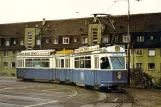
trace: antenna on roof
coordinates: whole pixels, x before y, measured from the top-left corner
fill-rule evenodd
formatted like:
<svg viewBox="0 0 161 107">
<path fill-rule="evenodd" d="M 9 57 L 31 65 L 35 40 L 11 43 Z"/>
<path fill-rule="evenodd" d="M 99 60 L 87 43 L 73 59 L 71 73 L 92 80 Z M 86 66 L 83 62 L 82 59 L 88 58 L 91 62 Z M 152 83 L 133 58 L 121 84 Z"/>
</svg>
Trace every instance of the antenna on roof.
<svg viewBox="0 0 161 107">
<path fill-rule="evenodd" d="M 45 25 L 45 18 L 43 18 L 42 25 Z"/>
</svg>

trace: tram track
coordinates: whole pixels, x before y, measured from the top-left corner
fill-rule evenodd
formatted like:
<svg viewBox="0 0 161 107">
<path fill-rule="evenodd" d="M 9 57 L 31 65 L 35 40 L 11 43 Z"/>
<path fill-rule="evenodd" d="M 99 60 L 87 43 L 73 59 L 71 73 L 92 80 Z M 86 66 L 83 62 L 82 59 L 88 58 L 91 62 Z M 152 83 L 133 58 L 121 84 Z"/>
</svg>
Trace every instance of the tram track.
<svg viewBox="0 0 161 107">
<path fill-rule="evenodd" d="M 132 107 L 134 102 L 134 99 L 131 99 L 131 98 L 133 98 L 133 96 L 127 92 L 125 91 L 125 95 L 121 95 L 121 100 L 119 101 L 119 104 L 116 105 L 115 107 Z M 128 106 L 126 104 L 130 104 Z M 131 101 L 129 99 L 131 99 Z M 131 98 L 130 98 L 131 97 Z M 131 105 L 130 105 L 131 104 Z"/>
<path fill-rule="evenodd" d="M 101 107 L 103 103 L 104 104 L 108 98 L 107 96 L 109 95 L 107 93 L 103 93 L 106 95 L 106 98 L 99 103 L 91 107 Z"/>
<path fill-rule="evenodd" d="M 96 104 L 95 104 L 91 107 L 132 107 L 134 102 L 133 97 L 133 96 L 129 94 L 129 93 L 125 91 L 126 92 L 112 92 L 106 93 L 108 92 L 101 92 L 103 93 L 107 96 L 106 97 L 105 99 L 101 101 Z"/>
<path fill-rule="evenodd" d="M 124 97 L 121 103 L 116 106 L 117 107 L 122 107 L 124 104 L 126 99 L 124 98 L 126 97 Z"/>
</svg>

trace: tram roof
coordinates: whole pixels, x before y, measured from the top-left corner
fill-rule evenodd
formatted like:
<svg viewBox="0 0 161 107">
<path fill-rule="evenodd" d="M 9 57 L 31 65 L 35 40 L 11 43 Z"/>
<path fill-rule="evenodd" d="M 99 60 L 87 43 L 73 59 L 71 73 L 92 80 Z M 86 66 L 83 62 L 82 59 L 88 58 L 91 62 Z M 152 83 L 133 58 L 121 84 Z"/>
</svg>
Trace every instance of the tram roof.
<svg viewBox="0 0 161 107">
<path fill-rule="evenodd" d="M 51 55 L 51 53 L 55 53 L 55 50 L 23 50 L 25 51 L 20 51 L 22 52 L 18 53 L 18 56 L 37 56 L 35 55 L 41 56 L 45 56 L 43 55 L 47 56 L 45 55 Z"/>
<path fill-rule="evenodd" d="M 77 49 L 74 50 L 75 55 L 76 54 L 87 53 L 91 52 L 89 53 L 103 53 L 101 52 L 105 53 L 103 52 L 107 53 L 111 53 L 116 52 L 116 53 L 121 52 L 122 53 L 123 52 L 124 54 L 125 51 L 126 50 L 118 45 L 103 47 L 99 47 L 99 45 L 95 45 L 97 46 L 93 46 L 87 47 L 89 46 L 85 47 L 81 47 Z"/>
<path fill-rule="evenodd" d="M 26 52 L 55 52 L 55 50 L 53 49 L 51 50 L 27 50 L 21 51 L 21 53 Z"/>
</svg>

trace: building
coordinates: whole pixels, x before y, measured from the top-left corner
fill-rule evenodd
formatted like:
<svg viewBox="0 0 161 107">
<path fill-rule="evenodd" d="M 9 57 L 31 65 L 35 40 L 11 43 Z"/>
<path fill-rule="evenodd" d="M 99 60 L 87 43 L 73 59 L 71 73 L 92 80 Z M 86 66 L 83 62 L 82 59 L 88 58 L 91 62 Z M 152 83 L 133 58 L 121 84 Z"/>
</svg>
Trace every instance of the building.
<svg viewBox="0 0 161 107">
<path fill-rule="evenodd" d="M 74 49 L 84 45 L 107 44 L 116 44 L 121 46 L 127 49 L 128 38 L 127 31 L 128 18 L 127 15 L 122 15 L 118 16 L 99 17 L 91 18 L 93 17 L 87 18 L 70 19 L 64 20 L 47 20 L 43 19 L 43 21 L 31 22 L 20 23 L 2 24 L 0 26 L 0 52 L 1 56 L 0 61 L 0 73 L 3 75 L 15 75 L 16 59 L 16 54 L 22 50 L 43 49 L 52 49 L 61 50 L 65 48 L 68 49 Z M 130 67 L 133 68 L 141 68 L 153 77 L 154 77 L 157 82 L 159 82 L 161 77 L 161 18 L 161 13 L 150 13 L 148 14 L 136 14 L 130 15 L 130 36 L 131 34 L 130 43 L 131 48 L 130 53 L 131 60 Z"/>
</svg>

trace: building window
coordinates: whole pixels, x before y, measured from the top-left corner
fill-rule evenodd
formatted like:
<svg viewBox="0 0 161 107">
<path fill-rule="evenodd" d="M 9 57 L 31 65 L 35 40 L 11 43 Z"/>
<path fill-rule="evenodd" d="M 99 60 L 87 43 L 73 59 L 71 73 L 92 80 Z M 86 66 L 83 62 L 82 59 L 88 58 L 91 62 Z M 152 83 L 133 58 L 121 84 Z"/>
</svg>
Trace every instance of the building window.
<svg viewBox="0 0 161 107">
<path fill-rule="evenodd" d="M 136 49 L 136 56 L 142 56 L 143 54 L 143 49 Z"/>
<path fill-rule="evenodd" d="M 63 37 L 63 44 L 69 44 L 69 37 Z"/>
<path fill-rule="evenodd" d="M 102 39 L 103 44 L 104 43 L 108 43 L 109 41 L 109 37 L 108 36 L 104 36 Z"/>
<path fill-rule="evenodd" d="M 12 56 L 16 56 L 16 51 L 12 51 Z"/>
<path fill-rule="evenodd" d="M 150 70 L 154 70 L 155 68 L 155 63 L 148 63 L 148 69 Z"/>
<path fill-rule="evenodd" d="M 6 46 L 10 46 L 10 40 L 6 40 L 5 43 Z"/>
<path fill-rule="evenodd" d="M 28 32 L 28 35 L 32 35 L 32 32 Z"/>
<path fill-rule="evenodd" d="M 150 36 L 150 40 L 154 40 L 154 36 Z"/>
<path fill-rule="evenodd" d="M 95 28 L 92 28 L 92 33 L 94 38 L 95 36 L 97 39 L 97 30 L 99 29 Z"/>
<path fill-rule="evenodd" d="M 155 56 L 155 49 L 148 49 L 148 56 Z"/>
<path fill-rule="evenodd" d="M 124 27 L 122 26 L 120 26 L 120 29 L 124 29 Z"/>
<path fill-rule="evenodd" d="M 127 57 L 128 55 L 128 49 L 125 49 L 126 55 Z M 131 49 L 130 51 L 130 57 L 131 55 Z"/>
<path fill-rule="evenodd" d="M 29 35 L 28 38 L 28 42 L 30 40 L 31 42 L 32 38 L 32 35 Z"/>
<path fill-rule="evenodd" d="M 32 33 L 30 32 L 28 32 L 28 40 L 32 40 Z"/>
<path fill-rule="evenodd" d="M 11 68 L 15 68 L 16 67 L 16 63 L 15 62 L 11 62 Z"/>
<path fill-rule="evenodd" d="M 8 66 L 8 62 L 4 62 L 3 66 L 5 67 L 3 68 L 7 68 Z"/>
<path fill-rule="evenodd" d="M 151 29 L 155 27 L 154 25 L 150 24 L 149 27 Z"/>
<path fill-rule="evenodd" d="M 20 40 L 20 45 L 24 45 L 24 41 L 22 40 Z"/>
<path fill-rule="evenodd" d="M 7 57 L 8 56 L 8 52 L 6 51 L 4 51 L 4 56 Z"/>
<path fill-rule="evenodd" d="M 115 42 L 118 42 L 118 36 L 115 36 Z"/>
<path fill-rule="evenodd" d="M 143 64 L 141 63 L 136 63 L 136 69 L 142 69 L 143 68 Z"/>
<path fill-rule="evenodd" d="M 13 44 L 16 45 L 16 40 L 15 41 L 14 39 Z"/>
<path fill-rule="evenodd" d="M 78 40 L 78 38 L 74 38 L 74 42 L 75 44 Z"/>
<path fill-rule="evenodd" d="M 36 45 L 40 45 L 41 43 L 39 39 L 36 40 Z"/>
<path fill-rule="evenodd" d="M 46 43 L 49 43 L 49 39 L 46 39 Z"/>
<path fill-rule="evenodd" d="M 93 40 L 93 44 L 97 44 L 97 30 L 99 29 L 95 28 L 92 28 L 92 32 Z"/>
<path fill-rule="evenodd" d="M 130 42 L 130 40 L 129 36 L 125 35 L 127 36 L 123 35 L 123 42 L 126 43 Z M 128 38 L 129 38 L 129 39 L 128 40 Z"/>
<path fill-rule="evenodd" d="M 118 45 L 121 47 L 125 49 L 125 45 Z"/>
<path fill-rule="evenodd" d="M 144 42 L 144 36 L 137 36 L 137 42 Z"/>
<path fill-rule="evenodd" d="M 94 32 L 97 32 L 97 28 L 92 28 L 93 33 Z"/>
<path fill-rule="evenodd" d="M 53 44 L 58 44 L 58 39 L 56 38 L 53 39 Z"/>
<path fill-rule="evenodd" d="M 82 40 L 82 44 L 87 44 L 88 42 L 88 38 L 86 37 L 82 37 L 81 40 Z"/>
</svg>

